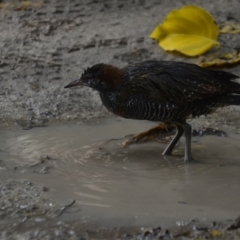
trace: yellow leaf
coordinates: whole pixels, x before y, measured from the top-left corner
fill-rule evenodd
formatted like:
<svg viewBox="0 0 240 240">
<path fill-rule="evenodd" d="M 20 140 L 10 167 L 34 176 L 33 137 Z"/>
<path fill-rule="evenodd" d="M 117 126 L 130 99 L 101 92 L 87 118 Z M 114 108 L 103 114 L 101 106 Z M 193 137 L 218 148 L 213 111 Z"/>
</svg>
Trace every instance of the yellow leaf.
<svg viewBox="0 0 240 240">
<path fill-rule="evenodd" d="M 21 4 L 22 9 L 23 8 L 27 8 L 33 6 L 33 2 L 29 1 L 22 1 Z"/>
<path fill-rule="evenodd" d="M 150 36 L 151 38 L 159 40 L 159 44 L 164 50 L 173 51 L 175 50 L 189 56 L 196 56 L 204 53 L 210 49 L 215 46 L 220 46 L 220 44 L 216 41 L 219 33 L 219 30 L 214 19 L 210 13 L 199 7 L 193 5 L 189 5 L 184 7 L 179 10 L 175 10 L 171 11 L 165 19 L 163 24 L 158 25 L 154 30 Z"/>
<path fill-rule="evenodd" d="M 240 52 L 236 51 L 235 52 L 222 54 L 220 52 L 220 54 L 204 57 L 201 58 L 198 63 L 201 67 L 210 67 L 214 66 L 219 67 L 223 67 L 229 65 L 231 65 L 235 64 L 240 63 Z"/>
<path fill-rule="evenodd" d="M 240 25 L 239 23 L 227 22 L 226 22 L 224 26 L 221 28 L 220 32 L 223 33 L 227 33 L 236 34 L 240 33 Z"/>
<path fill-rule="evenodd" d="M 219 237 L 223 236 L 223 232 L 218 231 L 218 230 L 213 229 L 209 231 L 213 238 Z"/>
<path fill-rule="evenodd" d="M 13 9 L 18 11 L 23 10 L 30 8 L 38 8 L 43 6 L 44 2 L 43 0 L 33 2 L 28 0 L 23 0 L 25 1 L 22 1 L 10 3 L 0 3 L 0 9 Z M 0 1 L 1 2 L 1 0 Z"/>
<path fill-rule="evenodd" d="M 6 8 L 10 5 L 8 3 L 0 3 L 0 8 Z"/>
<path fill-rule="evenodd" d="M 203 53 L 207 51 L 213 47 L 215 45 L 221 46 L 219 44 L 212 40 L 208 38 L 200 36 L 188 34 L 187 37 L 183 34 L 179 34 L 173 35 L 172 33 L 172 35 L 165 37 L 159 44 L 163 49 L 171 51 L 176 50 L 177 50 L 182 53 L 189 56 L 195 56 L 200 54 L 198 53 Z"/>
<path fill-rule="evenodd" d="M 28 8 L 39 7 L 41 7 L 43 5 L 43 1 L 39 1 L 35 3 L 35 2 L 30 1 L 26 0 L 25 0 L 21 2 L 19 6 L 16 6 L 18 7 L 14 10 L 24 10 Z"/>
</svg>

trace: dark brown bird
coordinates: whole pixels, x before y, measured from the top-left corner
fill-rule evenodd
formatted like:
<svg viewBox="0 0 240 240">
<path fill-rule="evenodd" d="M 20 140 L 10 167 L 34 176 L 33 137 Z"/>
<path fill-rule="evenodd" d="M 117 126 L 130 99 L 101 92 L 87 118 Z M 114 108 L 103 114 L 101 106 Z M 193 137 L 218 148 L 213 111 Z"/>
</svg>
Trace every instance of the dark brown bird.
<svg viewBox="0 0 240 240">
<path fill-rule="evenodd" d="M 87 86 L 97 90 L 101 98 L 103 105 L 110 111 L 117 115 L 125 118 L 138 119 L 163 122 L 167 125 L 172 124 L 176 126 L 177 132 L 175 136 L 162 154 L 169 155 L 184 132 L 186 139 L 184 160 L 187 162 L 192 159 L 191 150 L 191 126 L 185 121 L 190 116 L 195 117 L 212 113 L 219 107 L 231 105 L 240 105 L 240 84 L 232 80 L 239 77 L 231 73 L 217 70 L 205 69 L 193 64 L 179 62 L 157 61 L 147 61 L 130 65 L 121 69 L 111 65 L 103 64 L 97 64 L 85 70 L 81 78 L 68 84 L 65 88 L 76 86 Z"/>
</svg>

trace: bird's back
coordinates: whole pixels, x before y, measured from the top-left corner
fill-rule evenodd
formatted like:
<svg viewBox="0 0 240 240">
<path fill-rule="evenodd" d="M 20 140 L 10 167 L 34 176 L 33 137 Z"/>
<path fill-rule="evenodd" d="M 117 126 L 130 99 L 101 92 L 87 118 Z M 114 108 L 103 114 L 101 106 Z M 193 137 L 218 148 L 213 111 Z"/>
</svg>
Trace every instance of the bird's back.
<svg viewBox="0 0 240 240">
<path fill-rule="evenodd" d="M 111 94 L 110 101 L 102 96 L 103 103 L 113 112 L 118 115 L 128 118 L 143 119 L 157 121 L 164 121 L 178 118 L 184 119 L 190 115 L 197 116 L 210 113 L 218 107 L 224 105 L 223 101 L 218 102 L 219 97 L 234 93 L 240 93 L 240 85 L 232 80 L 238 77 L 234 74 L 225 72 L 208 69 L 204 69 L 196 65 L 192 64 L 178 62 L 150 61 L 144 62 L 127 66 L 124 70 L 124 78 L 123 83 L 115 93 Z"/>
<path fill-rule="evenodd" d="M 239 93 L 239 86 L 236 82 L 232 81 L 238 77 L 231 73 L 209 69 L 205 69 L 193 64 L 179 62 L 159 61 L 146 61 L 141 63 L 130 65 L 125 68 L 125 78 L 128 79 L 127 83 L 131 89 L 134 89 L 135 93 L 142 93 L 142 95 L 149 94 L 152 96 L 151 101 L 172 102 L 179 104 L 204 99 L 221 94 L 229 93 Z"/>
</svg>

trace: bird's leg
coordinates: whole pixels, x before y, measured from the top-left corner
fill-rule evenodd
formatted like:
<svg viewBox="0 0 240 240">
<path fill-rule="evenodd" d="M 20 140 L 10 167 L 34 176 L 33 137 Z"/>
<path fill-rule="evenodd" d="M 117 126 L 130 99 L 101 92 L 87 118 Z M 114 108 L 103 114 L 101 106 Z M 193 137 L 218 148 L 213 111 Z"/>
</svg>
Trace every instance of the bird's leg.
<svg viewBox="0 0 240 240">
<path fill-rule="evenodd" d="M 171 153 L 177 143 L 182 135 L 184 131 L 183 127 L 180 125 L 176 125 L 177 132 L 175 136 L 166 148 L 162 154 L 163 155 L 171 155 Z"/>
<path fill-rule="evenodd" d="M 184 123 L 183 125 L 182 123 L 182 128 L 184 129 L 186 141 L 185 139 L 185 149 L 184 162 L 188 162 L 192 160 L 193 160 L 191 153 L 191 136 L 192 132 L 191 129 L 192 131 L 191 125 L 187 124 L 189 123 Z"/>
</svg>

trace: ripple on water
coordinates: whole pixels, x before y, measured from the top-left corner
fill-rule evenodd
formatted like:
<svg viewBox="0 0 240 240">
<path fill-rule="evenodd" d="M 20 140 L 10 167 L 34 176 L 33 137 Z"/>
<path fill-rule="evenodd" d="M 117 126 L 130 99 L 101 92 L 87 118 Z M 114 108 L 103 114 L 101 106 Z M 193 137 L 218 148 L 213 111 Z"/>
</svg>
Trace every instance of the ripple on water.
<svg viewBox="0 0 240 240">
<path fill-rule="evenodd" d="M 49 164 L 55 168 L 48 174 L 33 173 L 32 167 L 21 173 L 26 178 L 45 184 L 53 189 L 53 196 L 58 199 L 74 198 L 81 207 L 81 213 L 99 219 L 131 219 L 132 224 L 155 224 L 167 219 L 171 221 L 198 218 L 216 217 L 233 214 L 240 206 L 239 196 L 235 194 L 238 190 L 240 163 L 239 159 L 240 147 L 240 139 L 237 135 L 226 138 L 214 137 L 194 138 L 193 151 L 196 161 L 188 165 L 183 164 L 182 156 L 184 150 L 181 144 L 174 153 L 178 156 L 162 157 L 161 153 L 166 145 L 157 143 L 149 143 L 122 148 L 123 139 L 107 142 L 104 142 L 112 138 L 119 138 L 131 133 L 138 133 L 153 126 L 152 123 L 142 121 L 118 120 L 114 118 L 97 124 L 69 124 L 55 125 L 44 128 L 36 128 L 26 131 L 3 132 L 4 139 L 0 139 L 1 147 L 5 158 L 19 165 L 27 165 L 36 162 L 41 155 L 47 155 L 51 157 Z M 11 177 L 19 177 L 16 173 Z M 226 200 L 223 196 L 228 196 Z M 182 202 L 187 204 L 178 204 Z"/>
</svg>

